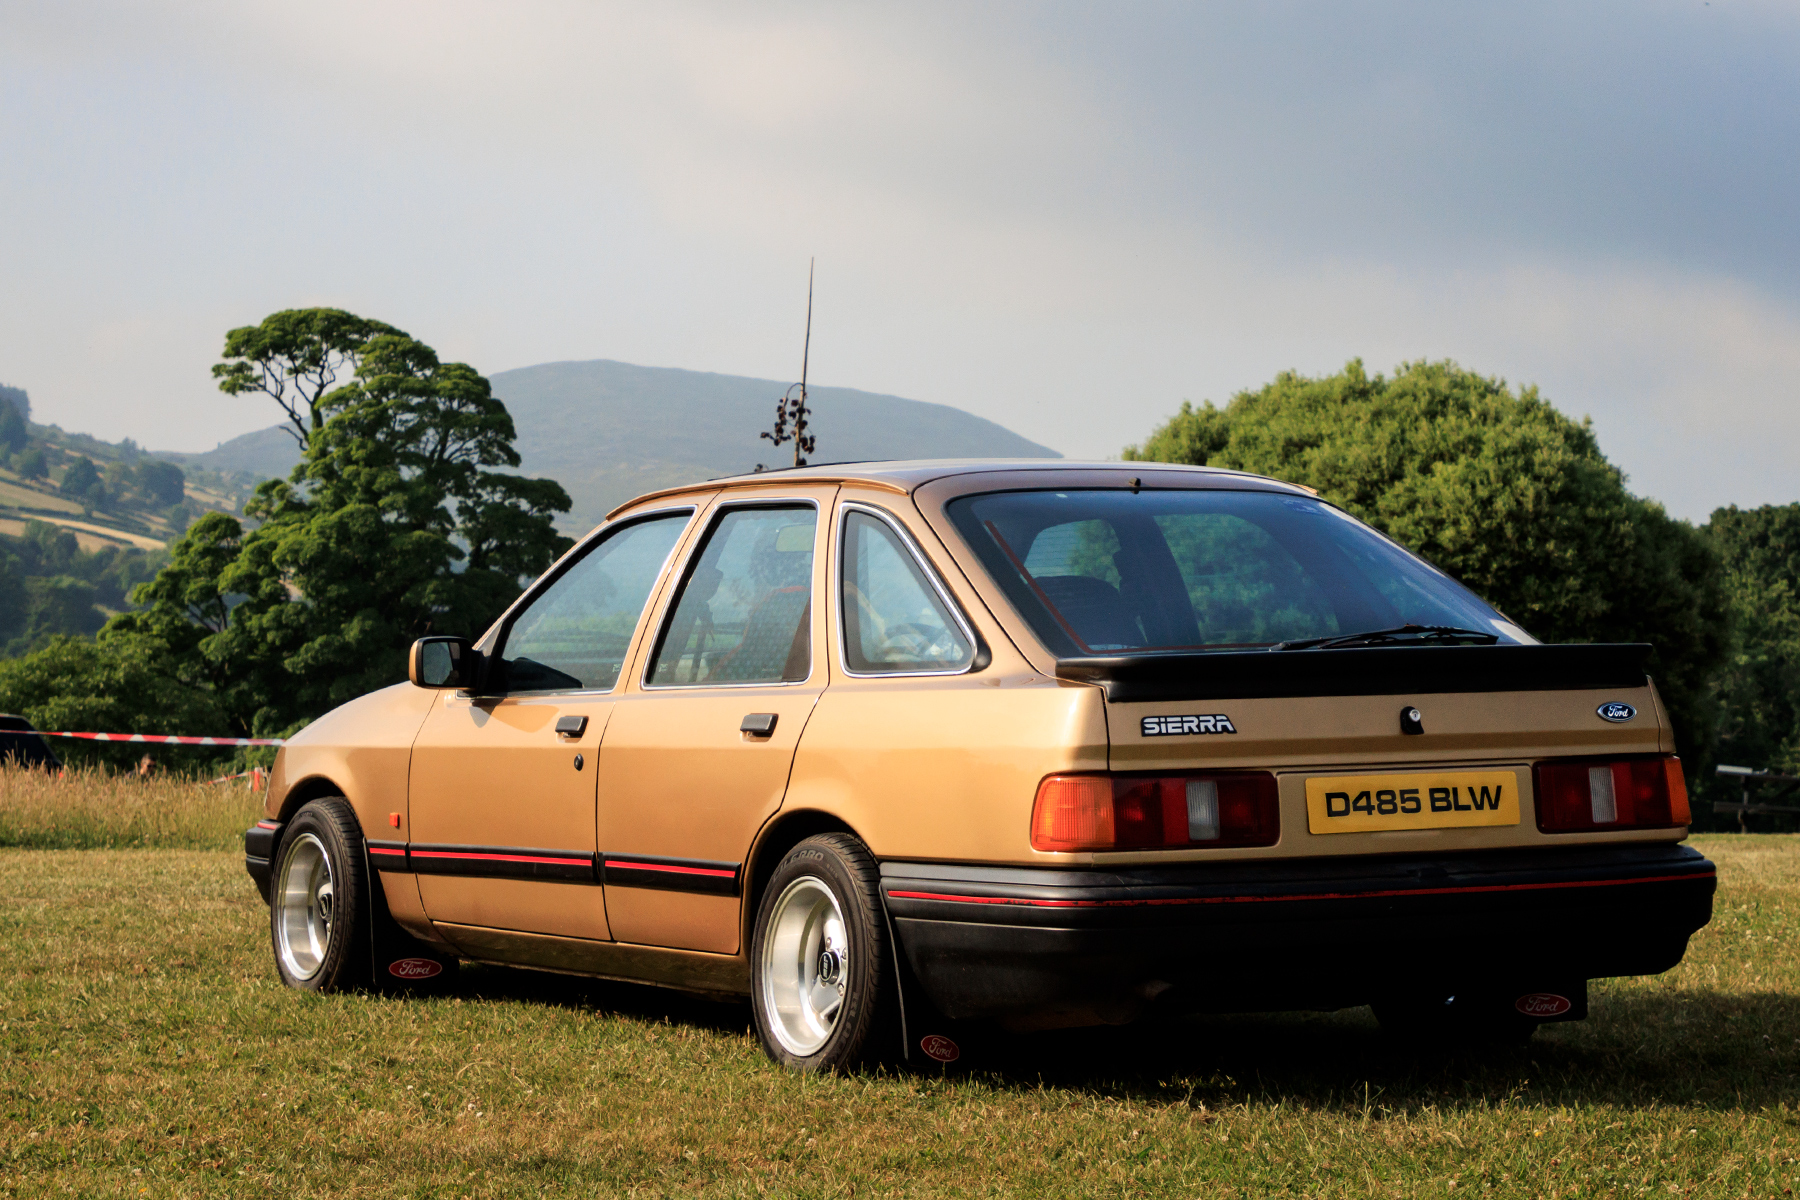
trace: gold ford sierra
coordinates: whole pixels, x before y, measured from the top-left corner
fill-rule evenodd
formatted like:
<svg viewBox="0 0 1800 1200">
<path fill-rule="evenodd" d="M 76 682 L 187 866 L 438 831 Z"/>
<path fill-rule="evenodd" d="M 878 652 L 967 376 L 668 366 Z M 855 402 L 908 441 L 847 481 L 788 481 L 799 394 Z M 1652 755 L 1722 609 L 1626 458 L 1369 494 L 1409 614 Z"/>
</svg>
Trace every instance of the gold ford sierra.
<svg viewBox="0 0 1800 1200">
<path fill-rule="evenodd" d="M 1127 1022 L 1157 1011 L 1267 1011 L 1372 1005 L 1383 1025 L 1408 1034 L 1508 1040 L 1587 1013 L 1588 980 L 1667 971 L 1711 914 L 1714 865 L 1684 845 L 1690 809 L 1671 729 L 1638 645 L 1545 645 L 1439 570 L 1302 487 L 1217 468 L 1002 460 L 860 464 L 777 471 L 652 493 L 620 508 L 530 587 L 479 641 L 429 636 L 412 647 L 409 680 L 342 706 L 303 729 L 278 754 L 264 817 L 246 835 L 246 867 L 269 903 L 275 966 L 292 988 L 440 987 L 461 961 L 506 964 L 750 999 L 760 1040 L 775 1061 L 801 1070 L 838 1069 L 872 1059 L 954 1060 L 983 1032 Z"/>
</svg>

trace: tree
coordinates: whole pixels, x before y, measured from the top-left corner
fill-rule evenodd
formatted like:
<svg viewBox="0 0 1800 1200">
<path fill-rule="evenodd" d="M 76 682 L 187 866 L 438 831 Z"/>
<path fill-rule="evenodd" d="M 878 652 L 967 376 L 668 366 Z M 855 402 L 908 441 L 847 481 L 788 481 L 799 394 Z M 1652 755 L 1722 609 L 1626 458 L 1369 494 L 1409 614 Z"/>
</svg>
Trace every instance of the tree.
<svg viewBox="0 0 1800 1200">
<path fill-rule="evenodd" d="M 31 408 L 28 393 L 23 389 L 0 384 L 0 401 L 11 405 L 28 423 L 31 415 Z"/>
<path fill-rule="evenodd" d="M 225 340 L 224 361 L 211 368 L 221 390 L 234 396 L 258 391 L 274 399 L 288 417 L 290 431 L 304 451 L 312 434 L 323 424 L 322 403 L 339 379 L 353 375 L 367 342 L 378 335 L 404 335 L 390 326 L 329 307 L 276 312 L 257 325 L 230 330 Z"/>
<path fill-rule="evenodd" d="M 1715 510 L 1705 532 L 1723 559 L 1729 603 L 1736 618 L 1736 639 L 1719 683 L 1721 718 L 1717 757 L 1722 762 L 1800 775 L 1800 503 L 1741 510 L 1734 506 Z"/>
<path fill-rule="evenodd" d="M 288 480 L 262 483 L 244 509 L 255 529 L 222 514 L 207 514 L 175 545 L 170 566 L 132 597 L 145 610 L 114 618 L 107 636 L 140 641 L 174 665 L 167 670 L 216 696 L 236 729 L 261 735 L 280 732 L 363 692 L 404 678 L 405 652 L 415 637 L 442 632 L 477 636 L 517 594 L 523 578 L 539 573 L 570 544 L 551 523 L 571 503 L 559 484 L 494 470 L 519 466 L 513 421 L 482 376 L 464 363 L 442 363 L 430 347 L 395 329 L 333 310 L 280 314 L 282 330 L 318 329 L 314 343 L 291 339 L 281 349 L 288 363 L 355 362 L 351 381 L 307 402 L 305 415 L 285 404 L 304 436 L 302 459 Z M 241 376 L 222 371 L 221 388 L 243 390 Z M 246 345 L 239 329 L 228 337 L 227 354 Z M 368 333 L 350 351 L 343 330 Z M 322 378 L 318 368 L 305 367 L 307 380 Z"/>
<path fill-rule="evenodd" d="M 60 493 L 72 499 L 84 500 L 94 486 L 101 484 L 99 472 L 92 460 L 81 456 L 76 456 L 65 471 L 59 486 Z"/>
<path fill-rule="evenodd" d="M 28 446 L 18 457 L 14 469 L 23 479 L 43 479 L 48 473 L 47 461 L 42 450 L 35 446 Z"/>
<path fill-rule="evenodd" d="M 1518 391 L 1447 362 L 1403 364 L 1391 378 L 1367 375 L 1359 359 L 1335 375 L 1314 379 L 1287 371 L 1261 389 L 1239 393 L 1225 408 L 1188 405 L 1125 458 L 1213 465 L 1255 472 L 1306 485 L 1444 569 L 1543 641 L 1645 641 L 1654 647 L 1650 668 L 1674 719 L 1678 741 L 1690 757 L 1710 744 L 1713 726 L 1711 679 L 1723 659 L 1729 635 L 1719 557 L 1699 531 L 1626 490 L 1624 475 L 1600 453 L 1590 422 L 1566 419 L 1530 386 Z"/>
<path fill-rule="evenodd" d="M 168 508 L 181 503 L 185 497 L 185 477 L 180 467 L 174 463 L 150 458 L 139 458 L 130 468 L 130 477 L 133 488 L 149 505 L 159 508 Z"/>
<path fill-rule="evenodd" d="M 134 549 L 107 547 L 94 551 L 82 550 L 72 532 L 55 525 L 30 519 L 21 536 L 0 535 L 0 653 L 13 657 L 38 649 L 56 635 L 93 635 L 107 620 L 105 609 L 124 609 L 130 589 L 153 576 L 161 556 Z"/>
<path fill-rule="evenodd" d="M 176 734 L 221 730 L 225 720 L 210 692 L 189 686 L 165 673 L 166 661 L 156 658 L 147 644 L 111 640 L 103 633 L 98 640 L 59 636 L 29 656 L 0 661 L 0 702 L 8 712 L 24 715 L 37 729 L 123 731 Z M 114 747 L 109 752 L 87 742 L 57 746 L 59 756 L 77 761 L 109 758 L 120 765 L 139 756 L 143 747 Z M 193 759 L 217 757 L 216 752 L 196 752 Z"/>
<path fill-rule="evenodd" d="M 0 448 L 8 452 L 17 452 L 25 447 L 29 438 L 29 431 L 25 418 L 10 401 L 0 399 Z"/>
</svg>

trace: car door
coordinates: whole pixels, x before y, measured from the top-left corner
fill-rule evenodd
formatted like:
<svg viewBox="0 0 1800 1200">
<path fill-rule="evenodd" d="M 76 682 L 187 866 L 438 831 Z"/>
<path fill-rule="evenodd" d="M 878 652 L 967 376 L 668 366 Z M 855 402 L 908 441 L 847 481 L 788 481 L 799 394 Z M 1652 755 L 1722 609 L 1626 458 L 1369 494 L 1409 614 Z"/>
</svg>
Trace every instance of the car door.
<svg viewBox="0 0 1800 1200">
<path fill-rule="evenodd" d="M 825 681 L 823 606 L 815 601 L 825 553 L 821 509 L 827 511 L 836 487 L 815 485 L 718 503 L 687 556 L 677 588 L 661 602 L 658 635 L 648 646 L 636 679 L 614 706 L 600 753 L 598 819 L 607 908 L 617 941 L 722 953 L 736 953 L 740 939 L 740 893 L 745 857 L 757 831 L 781 804 L 798 740 Z"/>
<path fill-rule="evenodd" d="M 694 513 L 692 507 L 647 513 L 622 522 L 569 562 L 508 621 L 492 651 L 481 695 L 446 691 L 428 716 L 414 744 L 409 784 L 410 856 L 425 912 L 454 943 L 458 924 L 599 940 L 611 937 L 595 856 L 595 757 L 614 702 L 612 697 L 647 606 Z"/>
</svg>

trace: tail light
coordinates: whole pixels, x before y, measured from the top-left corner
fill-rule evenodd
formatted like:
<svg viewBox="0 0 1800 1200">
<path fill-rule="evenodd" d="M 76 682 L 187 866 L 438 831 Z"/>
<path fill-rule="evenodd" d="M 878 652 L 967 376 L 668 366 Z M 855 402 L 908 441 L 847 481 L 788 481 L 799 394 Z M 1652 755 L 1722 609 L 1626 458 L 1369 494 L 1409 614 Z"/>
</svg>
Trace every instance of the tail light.
<svg viewBox="0 0 1800 1200">
<path fill-rule="evenodd" d="M 1685 826 L 1691 821 L 1684 776 L 1677 756 L 1662 756 L 1619 760 L 1569 760 L 1538 763 L 1534 769 L 1537 799 L 1537 823 L 1543 833 L 1582 832 Z"/>
<path fill-rule="evenodd" d="M 1100 851 L 1273 845 L 1280 835 L 1276 780 L 1272 774 L 1246 772 L 1230 774 L 1161 776 L 1115 775 L 1051 775 L 1040 783 L 1033 810 L 1031 837 L 1033 847 L 1042 851 Z"/>
</svg>

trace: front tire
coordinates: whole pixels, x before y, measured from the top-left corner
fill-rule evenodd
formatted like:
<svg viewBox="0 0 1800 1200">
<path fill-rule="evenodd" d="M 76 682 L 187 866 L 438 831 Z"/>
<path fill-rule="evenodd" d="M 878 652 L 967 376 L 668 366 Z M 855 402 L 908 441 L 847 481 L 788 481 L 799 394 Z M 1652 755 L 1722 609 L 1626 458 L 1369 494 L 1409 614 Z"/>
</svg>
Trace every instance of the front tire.
<svg viewBox="0 0 1800 1200">
<path fill-rule="evenodd" d="M 892 959 L 878 886 L 879 872 L 867 848 L 848 834 L 825 834 L 806 839 L 789 851 L 773 872 L 758 911 L 751 951 L 753 1008 L 758 1035 L 771 1059 L 791 1069 L 806 1072 L 841 1072 L 871 1060 L 897 1007 Z"/>
<path fill-rule="evenodd" d="M 347 801 L 335 795 L 308 802 L 286 826 L 270 882 L 271 942 L 282 983 L 296 989 L 330 993 L 365 984 L 370 960 L 370 893 L 359 825 Z"/>
</svg>

